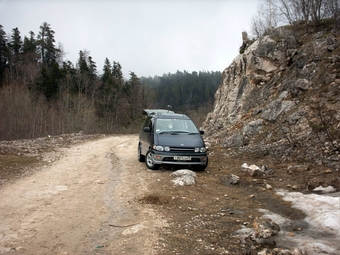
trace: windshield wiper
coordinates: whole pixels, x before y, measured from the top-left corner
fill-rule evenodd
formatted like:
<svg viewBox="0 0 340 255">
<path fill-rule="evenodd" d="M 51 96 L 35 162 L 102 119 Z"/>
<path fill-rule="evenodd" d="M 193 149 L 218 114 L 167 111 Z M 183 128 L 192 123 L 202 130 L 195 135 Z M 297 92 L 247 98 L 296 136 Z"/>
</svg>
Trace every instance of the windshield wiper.
<svg viewBox="0 0 340 255">
<path fill-rule="evenodd" d="M 175 135 L 180 134 L 186 134 L 190 132 L 184 131 L 172 131 L 171 134 L 177 134 Z"/>
<path fill-rule="evenodd" d="M 173 135 L 186 134 L 192 135 L 193 134 L 199 134 L 197 133 L 191 133 L 187 131 L 163 131 L 158 134 L 169 134 Z"/>
<path fill-rule="evenodd" d="M 159 134 L 168 134 L 173 132 L 170 131 L 163 131 L 159 132 Z"/>
</svg>

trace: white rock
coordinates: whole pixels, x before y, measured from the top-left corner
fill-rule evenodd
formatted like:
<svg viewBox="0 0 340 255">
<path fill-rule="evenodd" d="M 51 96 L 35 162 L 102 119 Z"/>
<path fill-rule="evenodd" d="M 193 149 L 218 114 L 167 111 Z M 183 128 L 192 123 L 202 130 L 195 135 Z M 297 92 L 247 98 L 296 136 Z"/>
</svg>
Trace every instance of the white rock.
<svg viewBox="0 0 340 255">
<path fill-rule="evenodd" d="M 316 192 L 327 193 L 331 193 L 337 191 L 335 190 L 337 189 L 332 186 L 324 187 L 320 186 L 314 189 L 312 190 Z"/>
</svg>

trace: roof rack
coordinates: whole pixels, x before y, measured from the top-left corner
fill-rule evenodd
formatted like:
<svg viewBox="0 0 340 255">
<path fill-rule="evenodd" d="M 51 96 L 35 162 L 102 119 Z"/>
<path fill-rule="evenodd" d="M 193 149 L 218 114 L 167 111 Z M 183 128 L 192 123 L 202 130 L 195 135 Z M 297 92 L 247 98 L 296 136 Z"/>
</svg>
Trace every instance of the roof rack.
<svg viewBox="0 0 340 255">
<path fill-rule="evenodd" d="M 143 112 L 143 114 L 148 116 L 160 114 L 167 113 L 174 113 L 174 111 L 167 110 L 161 109 L 144 109 Z"/>
</svg>

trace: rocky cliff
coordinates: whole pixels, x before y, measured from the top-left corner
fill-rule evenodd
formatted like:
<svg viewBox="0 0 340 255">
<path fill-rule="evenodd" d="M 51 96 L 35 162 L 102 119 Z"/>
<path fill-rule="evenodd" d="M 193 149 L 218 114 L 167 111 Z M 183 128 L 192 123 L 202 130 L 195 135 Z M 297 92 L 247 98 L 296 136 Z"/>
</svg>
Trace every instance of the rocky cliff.
<svg viewBox="0 0 340 255">
<path fill-rule="evenodd" d="M 238 55 L 229 66 L 223 71 L 222 82 L 215 95 L 214 109 L 207 117 L 203 125 L 207 139 L 212 145 L 224 148 L 235 148 L 239 151 L 245 151 L 261 157 L 272 156 L 281 161 L 300 161 L 323 165 L 336 169 L 340 169 L 340 58 L 339 35 L 329 26 L 325 25 L 316 29 L 312 32 L 294 31 L 287 27 L 281 27 L 265 35 L 254 42 L 245 49 L 244 53 Z"/>
</svg>

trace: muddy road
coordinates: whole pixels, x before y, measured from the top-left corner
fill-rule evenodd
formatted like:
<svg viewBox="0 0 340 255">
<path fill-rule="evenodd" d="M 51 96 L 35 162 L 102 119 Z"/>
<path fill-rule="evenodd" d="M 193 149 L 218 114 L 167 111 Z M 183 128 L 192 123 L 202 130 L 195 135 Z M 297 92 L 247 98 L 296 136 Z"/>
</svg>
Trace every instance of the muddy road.
<svg viewBox="0 0 340 255">
<path fill-rule="evenodd" d="M 62 158 L 44 167 L 31 176 L 18 180 L 13 184 L 7 185 L 0 190 L 0 220 L 0 254 L 136 254 L 152 254 L 154 244 L 157 239 L 156 230 L 158 226 L 162 224 L 158 216 L 147 206 L 142 206 L 135 200 L 148 190 L 144 164 L 137 164 L 136 157 L 137 136 L 119 136 L 105 138 L 66 148 L 57 149 Z"/>
</svg>

